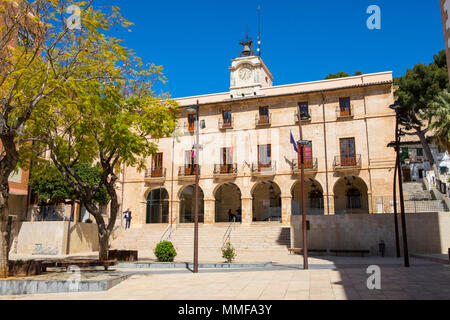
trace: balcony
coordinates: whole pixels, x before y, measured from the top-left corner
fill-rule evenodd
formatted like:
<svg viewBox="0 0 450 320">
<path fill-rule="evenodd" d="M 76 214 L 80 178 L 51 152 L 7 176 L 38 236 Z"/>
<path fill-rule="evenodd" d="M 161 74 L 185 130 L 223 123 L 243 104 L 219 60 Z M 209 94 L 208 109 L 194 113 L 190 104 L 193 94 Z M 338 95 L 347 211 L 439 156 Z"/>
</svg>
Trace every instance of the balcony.
<svg viewBox="0 0 450 320">
<path fill-rule="evenodd" d="M 343 170 L 350 169 L 361 168 L 361 156 L 362 155 L 358 154 L 354 157 L 349 157 L 335 156 L 333 166 L 335 170 Z"/>
<path fill-rule="evenodd" d="M 236 176 L 237 175 L 237 171 L 238 165 L 236 164 L 225 164 L 227 165 L 219 164 L 215 164 L 214 167 L 214 171 L 213 173 L 216 178 L 218 178 L 223 177 L 223 178 Z"/>
<path fill-rule="evenodd" d="M 157 168 L 155 169 L 148 169 L 146 172 L 145 177 L 145 181 L 150 183 L 163 182 L 166 180 L 166 168 Z"/>
<path fill-rule="evenodd" d="M 218 122 L 219 131 L 220 130 L 234 129 L 233 128 L 234 120 L 233 116 L 231 119 L 224 120 L 223 118 L 220 118 Z"/>
<path fill-rule="evenodd" d="M 268 164 L 254 163 L 253 163 L 251 167 L 252 175 L 255 176 L 272 176 L 276 174 L 276 163 L 277 162 L 273 161 Z"/>
<path fill-rule="evenodd" d="M 353 104 L 352 104 L 349 111 L 348 109 L 342 111 L 339 105 L 336 109 L 336 115 L 337 119 L 342 119 L 353 118 L 354 107 Z"/>
<path fill-rule="evenodd" d="M 198 166 L 199 175 L 201 171 L 199 165 L 184 165 L 186 166 L 181 166 L 179 167 L 178 176 L 181 179 L 191 179 L 195 178 L 196 173 L 196 169 Z"/>
<path fill-rule="evenodd" d="M 184 123 L 183 128 L 183 130 L 184 134 L 191 134 L 195 133 L 195 124 Z"/>
<path fill-rule="evenodd" d="M 255 125 L 260 127 L 265 126 L 270 126 L 271 124 L 271 114 L 267 115 L 269 116 L 263 116 L 257 115 L 255 118 Z"/>
<path fill-rule="evenodd" d="M 304 163 L 304 167 L 305 173 L 308 173 L 317 172 L 318 168 L 318 159 L 316 158 L 311 159 L 313 160 L 305 160 Z M 300 174 L 301 172 L 301 167 L 297 164 L 299 163 L 298 159 L 293 159 L 292 162 L 292 173 L 295 174 Z"/>
<path fill-rule="evenodd" d="M 310 123 L 311 121 L 311 116 L 308 114 L 302 118 L 302 123 Z M 298 112 L 299 114 L 298 110 L 297 110 L 294 115 L 294 120 L 297 125 L 298 123 Z"/>
</svg>

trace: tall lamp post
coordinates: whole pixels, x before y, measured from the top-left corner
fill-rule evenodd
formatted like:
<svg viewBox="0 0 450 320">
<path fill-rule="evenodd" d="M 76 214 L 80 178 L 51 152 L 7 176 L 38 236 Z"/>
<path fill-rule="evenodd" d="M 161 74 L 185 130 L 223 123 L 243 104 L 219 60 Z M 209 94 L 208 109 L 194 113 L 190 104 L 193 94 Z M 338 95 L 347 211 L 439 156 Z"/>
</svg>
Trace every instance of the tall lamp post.
<svg viewBox="0 0 450 320">
<path fill-rule="evenodd" d="M 401 131 L 399 126 L 402 120 L 400 114 L 401 104 L 397 102 L 389 107 L 396 112 L 396 118 L 395 141 L 396 160 L 399 188 L 400 203 L 401 215 L 402 235 L 403 241 L 404 266 L 409 267 L 410 265 L 409 260 L 409 256 L 407 239 L 406 220 L 404 199 L 403 192 L 403 184 L 402 169 L 400 155 L 400 141 Z M 396 207 L 396 204 L 393 205 Z"/>
<path fill-rule="evenodd" d="M 194 149 L 195 149 L 194 163 L 195 169 L 195 200 L 194 233 L 194 246 L 193 269 L 193 273 L 198 273 L 198 227 L 199 195 L 199 148 L 200 150 L 199 141 L 199 102 L 197 99 L 197 105 L 189 107 L 186 109 L 188 113 L 196 115 L 195 120 L 195 126 L 196 136 Z"/>
<path fill-rule="evenodd" d="M 299 156 L 298 161 L 301 171 L 301 186 L 302 208 L 302 224 L 303 246 L 303 264 L 304 270 L 308 270 L 309 266 L 308 265 L 308 257 L 307 234 L 306 206 L 305 183 L 304 160 L 304 147 L 310 142 L 303 139 L 302 124 L 302 120 L 309 119 L 309 116 L 303 113 L 302 114 L 299 109 L 298 115 L 299 131 L 300 135 L 300 139 L 297 143 L 299 151 Z"/>
</svg>

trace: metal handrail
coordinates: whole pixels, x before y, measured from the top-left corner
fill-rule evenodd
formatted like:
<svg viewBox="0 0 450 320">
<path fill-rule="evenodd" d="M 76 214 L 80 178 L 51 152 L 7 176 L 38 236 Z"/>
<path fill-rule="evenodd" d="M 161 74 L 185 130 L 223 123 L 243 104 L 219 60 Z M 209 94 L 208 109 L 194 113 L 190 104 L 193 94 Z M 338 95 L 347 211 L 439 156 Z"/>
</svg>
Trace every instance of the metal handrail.
<svg viewBox="0 0 450 320">
<path fill-rule="evenodd" d="M 318 169 L 318 158 L 313 158 L 311 163 L 312 165 L 305 164 L 304 167 L 304 169 L 308 170 L 313 169 Z M 293 159 L 292 162 L 292 170 L 300 170 L 301 168 L 302 167 L 298 165 L 298 159 Z"/>
<path fill-rule="evenodd" d="M 236 217 L 233 217 L 233 218 L 228 227 L 225 233 L 224 232 L 223 240 L 222 249 L 225 247 L 226 243 L 230 241 L 231 237 L 232 227 L 235 225 L 236 221 Z"/>
<path fill-rule="evenodd" d="M 146 171 L 145 178 L 165 178 L 166 176 L 166 168 L 159 168 L 157 169 L 147 169 Z M 161 170 L 162 173 L 161 176 L 157 175 L 154 174 L 155 170 L 156 172 L 157 170 Z"/>
<path fill-rule="evenodd" d="M 225 174 L 236 174 L 238 169 L 238 167 L 237 163 L 233 163 L 235 164 L 226 164 L 228 165 L 216 164 L 214 165 L 214 169 L 213 173 L 216 175 L 221 174 L 227 175 Z M 224 166 L 230 166 L 232 170 L 231 169 L 230 172 L 223 173 L 221 169 Z"/>
<path fill-rule="evenodd" d="M 218 126 L 220 130 L 229 129 L 233 129 L 234 119 L 233 115 L 230 120 L 230 122 L 225 122 L 223 118 L 219 118 L 218 125 Z"/>
<path fill-rule="evenodd" d="M 252 163 L 251 170 L 254 174 L 255 172 L 266 173 L 276 173 L 277 170 L 276 161 L 271 161 L 270 166 L 270 167 L 265 168 L 261 168 L 261 171 L 260 168 L 260 164 L 258 163 Z"/>
<path fill-rule="evenodd" d="M 178 216 L 176 216 L 173 220 L 172 218 L 172 223 L 167 227 L 160 239 L 160 242 L 168 240 L 170 240 L 175 231 L 177 230 L 178 226 Z M 167 238 L 165 238 L 166 234 L 168 234 Z M 174 230 L 174 226 L 175 224 L 175 228 Z"/>
<path fill-rule="evenodd" d="M 361 166 L 361 154 L 356 154 L 355 157 L 342 157 L 341 155 L 335 156 L 334 162 L 333 163 L 333 167 L 357 167 Z"/>
<path fill-rule="evenodd" d="M 262 126 L 271 125 L 272 119 L 272 113 L 269 113 L 267 116 L 267 117 L 262 118 L 260 114 L 256 115 L 255 120 L 255 125 L 258 126 Z"/>
</svg>

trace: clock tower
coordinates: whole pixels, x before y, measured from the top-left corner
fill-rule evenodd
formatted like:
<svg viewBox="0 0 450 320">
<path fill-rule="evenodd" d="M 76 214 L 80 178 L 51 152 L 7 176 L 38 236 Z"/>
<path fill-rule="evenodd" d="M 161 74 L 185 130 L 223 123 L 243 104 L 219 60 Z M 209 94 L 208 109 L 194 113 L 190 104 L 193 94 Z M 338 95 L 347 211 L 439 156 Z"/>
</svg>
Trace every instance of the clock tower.
<svg viewBox="0 0 450 320">
<path fill-rule="evenodd" d="M 240 98 L 260 95 L 260 89 L 264 87 L 271 87 L 273 83 L 273 77 L 267 67 L 264 63 L 260 55 L 254 55 L 252 39 L 247 38 L 239 42 L 239 57 L 232 61 L 232 66 L 229 68 L 230 72 L 230 95 L 234 98 Z"/>
</svg>

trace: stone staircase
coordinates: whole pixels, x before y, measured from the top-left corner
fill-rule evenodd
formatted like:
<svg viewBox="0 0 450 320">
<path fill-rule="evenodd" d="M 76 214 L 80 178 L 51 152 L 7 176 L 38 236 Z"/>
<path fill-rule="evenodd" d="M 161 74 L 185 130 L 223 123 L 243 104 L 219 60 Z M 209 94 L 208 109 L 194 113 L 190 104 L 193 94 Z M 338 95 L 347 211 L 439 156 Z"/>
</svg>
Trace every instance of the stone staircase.
<svg viewBox="0 0 450 320">
<path fill-rule="evenodd" d="M 427 190 L 422 182 L 409 182 L 403 184 L 404 195 L 405 201 L 405 208 L 406 212 L 410 213 L 437 212 L 445 212 L 449 210 L 444 200 L 437 200 L 432 192 Z"/>
<path fill-rule="evenodd" d="M 279 223 L 272 223 L 254 223 L 251 225 L 243 225 L 236 223 L 232 228 L 230 239 L 231 244 L 240 252 L 248 250 L 253 251 L 276 251 L 288 254 L 287 248 L 290 246 L 290 227 L 284 227 Z M 144 253 L 150 257 L 155 246 L 159 243 L 167 225 L 146 225 L 139 229 L 123 230 L 118 230 L 112 239 L 110 247 L 113 249 L 120 249 L 137 250 Z M 226 222 L 223 224 L 220 223 L 212 225 L 199 224 L 199 252 L 210 253 L 205 255 L 215 257 L 219 255 L 223 244 L 223 238 L 229 226 Z M 179 256 L 191 257 L 193 250 L 194 224 L 179 224 L 177 229 L 173 234 L 170 240 L 174 245 Z"/>
</svg>

